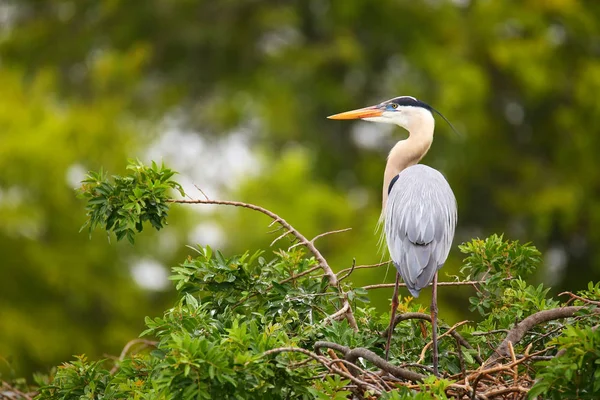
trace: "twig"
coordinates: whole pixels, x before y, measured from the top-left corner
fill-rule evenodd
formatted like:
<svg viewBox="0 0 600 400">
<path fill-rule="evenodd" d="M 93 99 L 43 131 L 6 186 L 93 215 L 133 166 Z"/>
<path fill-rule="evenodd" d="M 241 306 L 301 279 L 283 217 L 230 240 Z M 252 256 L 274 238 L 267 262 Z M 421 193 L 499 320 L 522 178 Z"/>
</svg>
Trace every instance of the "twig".
<svg viewBox="0 0 600 400">
<path fill-rule="evenodd" d="M 504 394 L 513 392 L 528 393 L 530 389 L 519 386 L 514 386 L 512 387 L 504 388 L 496 390 L 490 390 L 482 394 L 487 397 L 485 398 L 490 398 Z"/>
<path fill-rule="evenodd" d="M 478 376 L 489 375 L 493 373 L 501 371 L 510 370 L 515 366 L 520 364 L 528 360 L 532 357 L 540 354 L 547 351 L 549 349 L 544 349 L 534 353 L 530 355 L 526 352 L 523 357 L 515 361 L 508 364 L 503 364 L 482 370 L 483 366 L 479 369 L 472 373 L 469 377 L 472 378 Z M 527 348 L 530 349 L 530 346 Z"/>
<path fill-rule="evenodd" d="M 507 329 L 495 329 L 497 330 L 493 330 L 486 332 L 475 332 L 471 333 L 471 336 L 485 336 L 500 333 L 507 333 L 510 331 Z"/>
<path fill-rule="evenodd" d="M 119 363 L 123 361 L 129 352 L 132 347 L 137 344 L 142 344 L 146 347 L 155 347 L 158 343 L 157 341 L 153 341 L 145 339 L 138 338 L 131 340 L 126 344 L 122 350 L 118 359 L 118 363 L 115 364 L 110 371 L 110 374 L 113 375 L 117 371 L 119 367 Z"/>
<path fill-rule="evenodd" d="M 466 320 L 462 321 L 455 324 L 445 332 L 441 335 L 438 338 L 438 340 L 446 336 L 450 335 L 459 327 L 471 321 Z M 424 361 L 427 349 L 433 345 L 433 341 L 429 341 L 424 347 L 421 352 L 418 360 L 417 363 L 420 364 Z M 461 351 L 460 347 L 458 350 Z"/>
<path fill-rule="evenodd" d="M 381 388 L 383 389 L 392 390 L 382 378 L 378 376 L 374 373 L 363 369 L 359 367 L 347 360 L 338 358 L 334 351 L 329 348 L 327 352 L 332 359 L 329 363 L 330 366 L 334 363 L 339 364 L 339 367 L 348 374 L 352 373 L 346 368 L 345 364 L 347 364 L 353 369 L 357 370 L 365 376 L 371 377 L 376 381 L 382 383 Z"/>
<path fill-rule="evenodd" d="M 206 194 L 200 187 L 195 184 L 194 183 L 195 188 L 204 196 L 206 200 L 210 200 L 208 196 Z"/>
<path fill-rule="evenodd" d="M 338 374 L 350 380 L 355 383 L 360 387 L 370 389 L 379 395 L 383 392 L 377 387 L 356 377 L 351 374 L 345 372 L 338 367 L 334 365 L 331 365 L 331 369 L 337 373 Z"/>
<path fill-rule="evenodd" d="M 600 301 L 596 301 L 584 298 L 575 294 L 571 292 L 566 291 L 561 293 L 560 292 L 559 296 L 567 295 L 571 297 L 572 299 L 576 299 L 582 301 L 582 302 L 595 305 L 600 306 Z"/>
<path fill-rule="evenodd" d="M 474 286 L 478 284 L 484 283 L 486 281 L 449 281 L 447 282 L 438 282 L 436 286 L 462 286 L 469 285 Z M 361 288 L 367 290 L 374 289 L 387 288 L 391 288 L 396 285 L 393 283 L 388 283 L 384 284 L 378 284 L 368 285 Z M 399 283 L 399 287 L 407 287 L 404 282 Z M 430 283 L 428 286 L 432 284 Z"/>
<path fill-rule="evenodd" d="M 271 242 L 270 247 L 274 246 L 276 243 L 278 241 L 291 233 L 291 232 L 289 229 L 282 234 L 280 235 Z"/>
<path fill-rule="evenodd" d="M 348 268 L 338 271 L 337 275 L 339 276 L 351 270 L 365 269 L 370 268 L 374 268 L 385 265 L 390 263 L 392 261 L 388 261 L 375 264 L 367 265 L 363 265 L 355 266 L 351 268 Z"/>
<path fill-rule="evenodd" d="M 350 276 L 355 269 L 356 267 L 356 259 L 354 258 L 353 257 L 352 266 L 348 272 L 344 275 L 340 277 L 339 275 L 341 275 L 338 272 L 337 276 L 338 274 L 338 281 L 341 281 L 345 279 Z"/>
<path fill-rule="evenodd" d="M 300 273 L 291 276 L 279 282 L 279 284 L 283 284 L 309 274 L 315 271 L 316 270 L 321 269 L 321 265 L 317 265 L 315 266 L 310 268 Z M 266 291 L 272 290 L 273 286 L 274 285 L 271 285 L 267 287 Z"/>
<path fill-rule="evenodd" d="M 314 243 L 317 239 L 322 237 L 325 236 L 333 234 L 345 232 L 350 230 L 353 228 L 346 228 L 344 229 L 331 231 L 322 233 L 316 236 L 312 239 L 309 241 L 314 244 Z M 300 242 L 294 244 L 288 248 L 288 251 L 296 247 L 305 244 Z"/>
<path fill-rule="evenodd" d="M 348 311 L 349 303 L 345 302 L 341 309 L 334 313 L 335 314 L 330 315 L 323 320 L 324 325 L 330 322 L 331 321 L 336 320 L 342 316 Z"/>
<path fill-rule="evenodd" d="M 227 205 L 237 207 L 247 208 L 267 215 L 282 226 L 312 253 L 327 277 L 330 285 L 336 288 L 344 299 L 342 306 L 348 305 L 345 315 L 350 325 L 354 331 L 358 331 L 358 326 L 351 307 L 350 307 L 344 291 L 339 285 L 337 277 L 323 256 L 314 244 L 314 240 L 310 241 L 303 235 L 282 218 L 276 214 L 262 207 L 247 203 L 232 201 L 206 200 L 199 200 L 171 199 L 170 203 L 189 204 L 206 204 Z"/>
<path fill-rule="evenodd" d="M 418 368 L 419 368 L 429 372 L 433 374 L 433 368 L 428 366 L 416 363 L 404 363 L 399 366 L 403 368 L 409 367 Z"/>
<path fill-rule="evenodd" d="M 311 243 L 313 243 L 318 239 L 325 236 L 333 234 L 341 233 L 346 232 L 352 230 L 352 228 L 346 228 L 344 229 L 336 230 L 323 233 L 320 234 L 314 237 L 311 241 Z"/>
</svg>

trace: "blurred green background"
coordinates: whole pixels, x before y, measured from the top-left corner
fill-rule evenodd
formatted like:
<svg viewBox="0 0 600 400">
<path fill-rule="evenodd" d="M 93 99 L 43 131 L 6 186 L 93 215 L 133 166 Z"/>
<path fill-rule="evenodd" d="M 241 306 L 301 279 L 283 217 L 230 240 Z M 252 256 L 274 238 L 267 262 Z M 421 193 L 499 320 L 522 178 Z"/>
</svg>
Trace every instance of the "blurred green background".
<svg viewBox="0 0 600 400">
<path fill-rule="evenodd" d="M 158 316 L 174 300 L 167 272 L 190 252 L 186 244 L 208 244 L 229 254 L 268 247 L 274 236 L 268 234 L 268 218 L 250 211 L 206 206 L 176 207 L 164 232 L 144 231 L 135 246 L 111 241 L 100 230 L 91 237 L 78 231 L 84 220 L 84 205 L 73 192 L 86 171 L 103 167 L 111 173 L 123 173 L 127 158 L 162 161 L 181 172 L 180 179 L 191 197 L 203 197 L 193 186 L 197 184 L 212 198 L 251 202 L 273 210 L 310 237 L 326 231 L 351 227 L 349 232 L 320 239 L 318 245 L 335 269 L 381 261 L 375 228 L 379 213 L 382 176 L 387 152 L 406 133 L 386 125 L 329 121 L 325 116 L 402 95 L 413 95 L 443 112 L 463 135 L 457 136 L 439 119 L 433 148 L 423 161 L 445 173 L 459 203 L 459 222 L 453 251 L 441 279 L 457 273 L 461 258 L 456 245 L 472 237 L 504 232 L 508 238 L 534 242 L 546 255 L 537 279 L 558 289 L 575 290 L 600 277 L 600 170 L 597 165 L 600 143 L 600 1 L 551 0 L 493 1 L 474 0 L 282 1 L 248 0 L 0 0 L 0 373 L 6 378 L 45 370 L 82 352 L 94 357 L 119 353 L 124 344 L 142 331 L 144 315 Z M 452 320 L 465 316 L 470 288 L 441 288 L 441 316 Z M 357 271 L 352 277 L 361 285 L 393 280 L 393 273 L 382 269 Z M 373 292 L 374 305 L 387 309 L 392 289 Z M 417 299 L 427 306 L 429 292 Z"/>
</svg>

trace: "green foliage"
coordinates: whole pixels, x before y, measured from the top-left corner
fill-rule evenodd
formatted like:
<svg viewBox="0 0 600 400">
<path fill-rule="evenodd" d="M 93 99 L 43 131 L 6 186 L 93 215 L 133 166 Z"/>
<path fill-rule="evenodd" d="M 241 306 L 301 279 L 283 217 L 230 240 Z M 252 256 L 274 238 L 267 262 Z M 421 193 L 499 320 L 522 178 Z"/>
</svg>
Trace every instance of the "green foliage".
<svg viewBox="0 0 600 400">
<path fill-rule="evenodd" d="M 555 357 L 548 361 L 544 361 L 537 364 L 540 371 L 537 376 L 538 380 L 529 393 L 529 399 L 542 394 L 544 398 L 561 399 L 569 398 L 586 399 L 596 399 L 600 394 L 600 330 L 596 327 L 582 326 L 567 326 L 561 335 L 553 340 L 550 344 L 556 346 L 561 353 L 561 357 Z"/>
<path fill-rule="evenodd" d="M 74 398 L 133 399 L 342 399 L 355 397 L 393 399 L 449 399 L 471 394 L 464 390 L 465 374 L 503 374 L 504 384 L 527 389 L 533 385 L 530 395 L 542 394 L 551 398 L 596 398 L 599 394 L 600 337 L 596 328 L 600 320 L 597 307 L 582 307 L 566 321 L 549 320 L 534 326 L 513 345 L 515 353 L 526 361 L 503 372 L 481 372 L 480 362 L 496 355 L 505 336 L 497 333 L 509 331 L 522 319 L 541 310 L 551 310 L 559 306 L 559 302 L 547 298 L 548 290 L 528 285 L 520 276 L 533 271 L 539 261 L 539 252 L 533 247 L 494 235 L 484 240 L 477 239 L 460 246 L 466 256 L 462 279 L 484 279 L 477 287 L 478 296 L 472 302 L 485 318 L 481 322 L 461 325 L 457 330 L 470 347 L 465 347 L 449 334 L 449 327 L 441 321 L 439 346 L 441 378 L 428 374 L 414 386 L 395 380 L 396 391 L 355 383 L 329 367 L 334 360 L 313 351 L 316 341 L 333 343 L 353 349 L 363 348 L 383 357 L 384 335 L 389 316 L 366 306 L 369 300 L 367 291 L 348 282 L 332 288 L 312 257 L 307 257 L 300 246 L 286 251 L 245 253 L 239 256 L 227 257 L 207 246 L 193 248 L 197 254 L 172 269 L 178 296 L 177 302 L 160 317 L 146 317 L 146 327 L 141 336 L 155 339 L 149 351 L 124 354 L 109 371 L 109 361 L 88 362 L 83 356 L 61 366 L 49 377 L 41 379 L 36 399 L 66 400 Z M 409 319 L 396 327 L 391 348 L 392 364 L 415 363 L 430 338 L 422 319 Z M 357 333 L 347 321 L 329 318 L 343 305 L 342 291 L 347 294 L 359 326 Z M 400 300 L 399 313 L 418 313 L 423 310 L 408 297 Z M 373 359 L 355 364 L 372 376 L 381 372 Z M 163 167 L 154 173 L 166 171 L 161 186 L 179 187 L 168 179 L 173 173 Z M 149 201 L 140 202 L 139 214 L 143 215 L 157 206 Z M 532 362 L 529 353 L 546 356 L 550 361 Z M 419 371 L 431 364 L 431 355 L 426 351 Z M 484 395 L 496 389 L 487 383 L 477 389 Z M 591 284 L 585 294 L 596 295 L 599 286 Z M 93 194 L 104 181 L 96 184 L 88 178 Z M 114 176 L 115 182 L 133 181 Z M 352 379 L 367 379 L 361 372 Z M 127 207 L 128 202 L 121 202 L 116 207 Z M 582 296 L 579 301 L 591 304 Z"/>
<path fill-rule="evenodd" d="M 171 179 L 175 172 L 162 165 L 159 167 L 154 161 L 149 168 L 138 160 L 130 160 L 127 170 L 132 172 L 125 176 L 113 176 L 111 182 L 102 170 L 98 173 L 90 172 L 82 183 L 80 190 L 80 196 L 88 202 L 86 208 L 88 219 L 84 226 L 88 226 L 90 235 L 97 226 L 101 226 L 108 232 L 114 232 L 118 241 L 126 237 L 133 245 L 135 232 L 142 232 L 144 222 L 148 221 L 156 230 L 160 230 L 166 222 L 169 208 L 170 189 L 177 189 L 183 197 L 185 195 L 181 185 Z"/>
<path fill-rule="evenodd" d="M 481 286 L 482 290 L 478 291 L 475 297 L 470 297 L 471 310 L 477 310 L 481 315 L 505 319 L 505 324 L 520 318 L 529 310 L 534 309 L 540 310 L 546 308 L 546 297 L 548 290 L 541 285 L 536 288 L 528 285 L 522 280 L 529 275 L 540 265 L 540 253 L 536 248 L 528 244 L 520 245 L 518 241 L 504 241 L 502 237 L 495 234 L 484 240 L 475 239 L 458 247 L 462 253 L 468 254 L 461 269 L 466 279 L 481 280 L 485 281 Z"/>
</svg>

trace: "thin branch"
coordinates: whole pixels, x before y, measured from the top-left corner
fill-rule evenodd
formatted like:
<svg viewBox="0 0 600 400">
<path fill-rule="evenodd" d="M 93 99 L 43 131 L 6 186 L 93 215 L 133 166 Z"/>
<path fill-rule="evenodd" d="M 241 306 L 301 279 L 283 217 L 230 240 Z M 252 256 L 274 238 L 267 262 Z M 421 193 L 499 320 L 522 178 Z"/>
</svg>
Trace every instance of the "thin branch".
<svg viewBox="0 0 600 400">
<path fill-rule="evenodd" d="M 331 231 L 322 233 L 316 236 L 312 239 L 309 241 L 314 244 L 314 243 L 317 239 L 322 237 L 325 236 L 333 234 L 345 232 L 350 230 L 353 228 L 346 228 L 344 229 Z M 296 247 L 305 244 L 300 242 L 294 244 L 288 248 L 288 251 Z"/>
<path fill-rule="evenodd" d="M 287 230 L 276 238 L 271 242 L 270 247 L 274 246 L 276 243 L 278 241 L 293 232 L 291 230 Z"/>
<path fill-rule="evenodd" d="M 346 368 L 345 364 L 349 365 L 353 369 L 357 370 L 365 376 L 371 377 L 375 381 L 379 382 L 383 385 L 379 386 L 383 389 L 391 390 L 391 387 L 379 376 L 372 372 L 363 369 L 359 367 L 347 360 L 338 358 L 334 351 L 332 349 L 328 349 L 328 354 L 332 359 L 329 363 L 329 365 L 335 364 L 339 364 L 340 368 L 347 373 L 350 374 L 350 371 Z"/>
<path fill-rule="evenodd" d="M 204 200 L 198 200 L 173 199 L 169 202 L 183 204 L 206 204 L 227 205 L 237 207 L 247 208 L 261 213 L 267 215 L 282 226 L 311 252 L 323 270 L 329 281 L 329 284 L 337 289 L 344 298 L 344 303 L 342 307 L 348 306 L 345 316 L 354 331 L 358 331 L 358 326 L 351 307 L 350 306 L 343 290 L 339 285 L 337 277 L 319 250 L 315 247 L 314 242 L 309 240 L 282 218 L 276 214 L 262 207 L 247 203 L 232 201 Z"/>
<path fill-rule="evenodd" d="M 450 335 L 459 327 L 471 321 L 466 320 L 462 321 L 455 324 L 445 332 L 443 334 L 438 337 L 438 340 L 446 336 Z M 433 345 L 433 341 L 429 341 L 424 347 L 421 352 L 418 360 L 417 363 L 420 364 L 424 361 L 427 349 Z M 461 351 L 460 347 L 458 350 Z"/>
<path fill-rule="evenodd" d="M 195 184 L 194 183 L 195 188 L 205 197 L 205 199 L 210 201 L 209 197 L 206 194 L 200 187 Z"/>
<path fill-rule="evenodd" d="M 321 265 L 317 265 L 315 266 L 310 268 L 300 273 L 291 276 L 279 282 L 279 284 L 283 284 L 309 274 L 315 271 L 316 270 L 321 269 Z M 274 287 L 271 285 L 265 290 L 268 291 L 270 290 Z"/>
<path fill-rule="evenodd" d="M 349 307 L 349 303 L 348 302 L 344 302 L 344 304 L 341 309 L 334 313 L 335 314 L 330 315 L 323 320 L 323 324 L 325 325 L 331 321 L 336 320 L 337 320 L 342 316 L 347 313 Z"/>
<path fill-rule="evenodd" d="M 318 239 L 325 236 L 333 234 L 341 233 L 346 232 L 352 230 L 352 228 L 343 228 L 345 229 L 336 230 L 323 233 L 320 234 L 314 237 L 311 241 L 311 243 L 313 243 Z"/>
<path fill-rule="evenodd" d="M 434 373 L 433 368 L 428 366 L 416 363 L 404 363 L 399 366 L 403 368 L 409 367 L 412 368 L 419 368 L 429 372 L 432 374 Z"/>
<path fill-rule="evenodd" d="M 117 371 L 119 367 L 119 363 L 123 361 L 133 346 L 138 344 L 142 344 L 146 347 L 156 347 L 158 343 L 157 341 L 153 341 L 145 339 L 138 338 L 131 340 L 126 344 L 122 350 L 118 359 L 118 363 L 115 363 L 110 372 L 111 376 Z"/>
<path fill-rule="evenodd" d="M 338 271 L 337 275 L 339 276 L 351 270 L 374 268 L 388 264 L 392 261 L 389 260 L 388 261 L 375 264 L 367 265 L 361 265 L 348 268 Z"/>
<path fill-rule="evenodd" d="M 475 286 L 475 285 L 485 283 L 485 281 L 477 280 L 479 281 L 456 281 L 438 282 L 436 286 L 464 286 L 468 285 Z M 388 288 L 392 288 L 396 285 L 393 283 L 388 283 L 384 284 L 380 284 L 368 285 L 361 288 L 368 290 L 373 289 Z M 399 283 L 399 287 L 407 287 L 404 282 Z M 432 285 L 430 283 L 428 286 Z"/>
<path fill-rule="evenodd" d="M 596 301 L 589 299 L 584 298 L 575 294 L 571 292 L 566 291 L 561 293 L 560 292 L 559 296 L 567 295 L 571 297 L 573 299 L 579 300 L 585 303 L 591 304 L 595 305 L 600 306 L 600 301 Z"/>
<path fill-rule="evenodd" d="M 339 273 L 337 274 L 338 278 L 338 281 L 341 281 L 345 279 L 350 276 L 355 269 L 356 267 L 356 259 L 354 258 L 353 257 L 352 266 L 348 272 L 342 276 L 341 275 L 341 278 Z"/>
<path fill-rule="evenodd" d="M 338 374 L 350 380 L 355 383 L 360 387 L 370 389 L 379 395 L 383 392 L 377 387 L 356 377 L 351 374 L 345 372 L 338 367 L 334 365 L 331 365 L 331 369 L 337 373 Z"/>
<path fill-rule="evenodd" d="M 497 330 L 493 330 L 486 332 L 475 332 L 471 333 L 471 336 L 484 336 L 501 333 L 507 333 L 510 331 L 507 329 L 495 329 Z"/>
</svg>

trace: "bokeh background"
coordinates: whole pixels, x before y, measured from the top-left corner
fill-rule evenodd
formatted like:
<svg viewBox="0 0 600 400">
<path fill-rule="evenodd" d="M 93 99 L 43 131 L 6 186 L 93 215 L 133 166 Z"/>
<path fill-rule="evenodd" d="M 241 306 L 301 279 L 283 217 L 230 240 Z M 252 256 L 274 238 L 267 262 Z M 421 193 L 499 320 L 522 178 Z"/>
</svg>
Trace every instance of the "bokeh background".
<svg viewBox="0 0 600 400">
<path fill-rule="evenodd" d="M 274 210 L 308 236 L 351 226 L 352 231 L 320 239 L 319 246 L 335 269 L 381 261 L 375 228 L 379 213 L 382 175 L 387 152 L 405 133 L 391 126 L 326 120 L 326 115 L 372 104 L 399 95 L 413 95 L 442 111 L 462 133 L 459 137 L 439 119 L 433 147 L 423 161 L 445 173 L 459 203 L 459 222 L 454 248 L 441 279 L 457 273 L 462 259 L 456 245 L 471 238 L 504 232 L 505 237 L 533 243 L 544 252 L 544 262 L 535 278 L 557 290 L 577 290 L 600 278 L 600 98 L 600 1 L 553 0 L 486 1 L 482 0 L 346 0 L 267 1 L 263 0 L 0 0 L 0 372 L 5 379 L 45 370 L 82 352 L 94 357 L 119 353 L 123 345 L 141 332 L 145 315 L 158 316 L 174 299 L 168 271 L 191 252 L 185 245 L 207 244 L 228 254 L 267 248 L 273 237 L 267 233 L 268 218 L 250 211 L 206 206 L 175 207 L 168 227 L 159 233 L 144 231 L 135 246 L 108 240 L 104 232 L 78 232 L 85 219 L 84 206 L 73 191 L 88 170 L 103 169 L 122 174 L 128 158 L 162 161 L 181 172 L 179 179 L 192 197 L 202 197 L 193 184 L 202 188 L 211 198 L 251 202 Z M 440 289 L 442 318 L 464 318 L 470 288 Z M 394 273 L 381 269 L 355 272 L 354 283 L 361 285 L 391 281 Z M 373 292 L 373 304 L 387 309 L 391 290 Z M 427 292 L 418 301 L 429 304 Z"/>
</svg>

